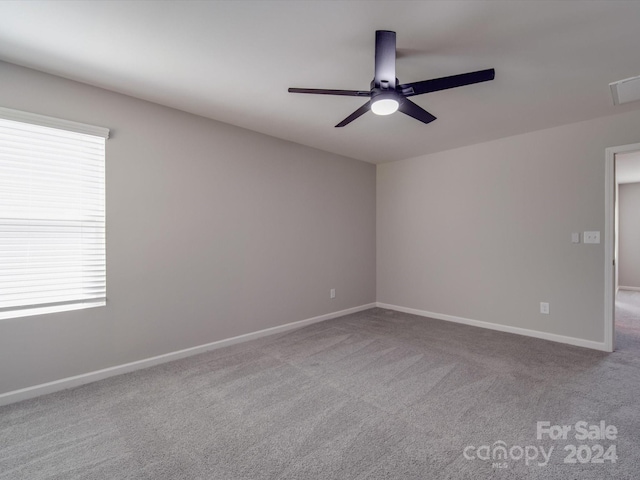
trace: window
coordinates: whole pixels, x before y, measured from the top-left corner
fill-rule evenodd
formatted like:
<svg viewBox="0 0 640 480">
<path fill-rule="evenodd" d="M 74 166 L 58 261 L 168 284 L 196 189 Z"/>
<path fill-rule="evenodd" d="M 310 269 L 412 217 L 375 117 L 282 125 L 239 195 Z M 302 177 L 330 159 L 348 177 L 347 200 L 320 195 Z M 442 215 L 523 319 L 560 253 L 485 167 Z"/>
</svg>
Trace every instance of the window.
<svg viewBox="0 0 640 480">
<path fill-rule="evenodd" d="M 108 129 L 8 109 L 0 107 L 0 319 L 104 305 L 106 296 L 105 231 L 105 143 L 109 133 Z"/>
</svg>

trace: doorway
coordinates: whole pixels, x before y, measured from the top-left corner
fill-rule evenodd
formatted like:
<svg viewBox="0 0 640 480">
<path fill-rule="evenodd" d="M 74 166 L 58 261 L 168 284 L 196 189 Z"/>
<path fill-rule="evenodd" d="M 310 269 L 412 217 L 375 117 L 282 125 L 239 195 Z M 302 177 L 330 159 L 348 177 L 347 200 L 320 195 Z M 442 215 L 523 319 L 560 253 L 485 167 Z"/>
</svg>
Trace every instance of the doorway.
<svg viewBox="0 0 640 480">
<path fill-rule="evenodd" d="M 605 188 L 606 200 L 605 233 L 605 345 L 608 351 L 616 349 L 640 348 L 640 251 L 636 247 L 640 239 L 640 219 L 637 212 L 640 212 L 640 143 L 609 148 L 606 151 L 606 184 Z"/>
</svg>

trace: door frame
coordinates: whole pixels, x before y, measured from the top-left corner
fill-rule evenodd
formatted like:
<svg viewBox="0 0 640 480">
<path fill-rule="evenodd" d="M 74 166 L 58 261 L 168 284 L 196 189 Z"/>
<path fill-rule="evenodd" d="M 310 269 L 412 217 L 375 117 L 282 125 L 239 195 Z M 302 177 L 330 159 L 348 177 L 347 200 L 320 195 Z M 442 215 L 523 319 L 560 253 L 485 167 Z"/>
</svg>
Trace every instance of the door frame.
<svg viewBox="0 0 640 480">
<path fill-rule="evenodd" d="M 616 283 L 614 262 L 615 258 L 615 223 L 616 185 L 615 162 L 616 154 L 640 151 L 640 143 L 605 148 L 605 222 L 604 241 L 605 279 L 604 312 L 604 342 L 606 351 L 613 352 L 615 348 L 615 287 Z"/>
</svg>

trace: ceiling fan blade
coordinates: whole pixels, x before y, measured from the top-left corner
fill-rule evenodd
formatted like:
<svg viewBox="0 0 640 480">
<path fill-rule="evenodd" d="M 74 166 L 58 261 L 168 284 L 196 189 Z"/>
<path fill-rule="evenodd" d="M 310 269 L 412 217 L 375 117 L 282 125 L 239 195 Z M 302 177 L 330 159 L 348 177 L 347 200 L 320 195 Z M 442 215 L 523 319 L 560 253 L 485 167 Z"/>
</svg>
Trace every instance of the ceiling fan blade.
<svg viewBox="0 0 640 480">
<path fill-rule="evenodd" d="M 395 90 L 396 86 L 396 33 L 391 31 L 380 30 L 376 32 L 375 57 L 375 67 L 374 86 L 378 88 Z"/>
<path fill-rule="evenodd" d="M 411 83 L 400 85 L 399 88 L 404 96 L 407 97 L 448 89 L 488 81 L 495 79 L 495 69 L 488 69 L 479 71 L 456 75 L 434 79 Z"/>
<path fill-rule="evenodd" d="M 371 104 L 371 100 L 362 106 L 334 127 L 343 127 L 350 123 L 361 116 L 365 113 L 370 110 Z"/>
<path fill-rule="evenodd" d="M 435 120 L 437 118 L 419 106 L 409 100 L 405 98 L 401 103 L 398 109 L 403 113 L 416 119 L 426 124 L 427 124 Z"/>
<path fill-rule="evenodd" d="M 369 91 L 340 90 L 324 89 L 315 89 L 293 88 L 289 88 L 288 91 L 290 93 L 298 93 L 315 94 L 330 95 L 353 96 L 357 96 L 368 97 L 371 95 Z"/>
</svg>

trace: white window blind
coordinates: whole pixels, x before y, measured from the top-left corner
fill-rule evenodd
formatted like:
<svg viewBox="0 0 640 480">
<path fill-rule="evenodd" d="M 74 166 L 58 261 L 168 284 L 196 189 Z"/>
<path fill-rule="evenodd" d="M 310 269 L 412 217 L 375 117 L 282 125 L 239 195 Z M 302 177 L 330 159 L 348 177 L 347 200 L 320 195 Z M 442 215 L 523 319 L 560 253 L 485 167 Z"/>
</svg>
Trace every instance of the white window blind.
<svg viewBox="0 0 640 480">
<path fill-rule="evenodd" d="M 104 305 L 106 293 L 105 234 L 105 141 L 110 131 L 106 129 L 8 109 L 0 107 L 0 319 L 43 313 Z"/>
</svg>

